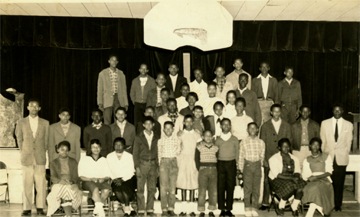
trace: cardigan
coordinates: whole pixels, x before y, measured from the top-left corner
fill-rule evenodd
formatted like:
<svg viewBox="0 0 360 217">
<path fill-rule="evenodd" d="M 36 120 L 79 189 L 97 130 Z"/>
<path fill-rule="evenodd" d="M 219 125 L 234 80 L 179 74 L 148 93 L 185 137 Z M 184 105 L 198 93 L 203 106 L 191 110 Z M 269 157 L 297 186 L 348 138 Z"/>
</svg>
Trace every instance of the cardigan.
<svg viewBox="0 0 360 217">
<path fill-rule="evenodd" d="M 60 182 L 61 180 L 61 165 L 59 157 L 56 157 L 50 164 L 50 177 L 52 184 L 56 184 Z M 68 157 L 68 161 L 70 176 L 70 180 L 73 184 L 77 184 L 79 183 L 78 168 L 78 164 L 76 160 L 74 158 Z"/>
<path fill-rule="evenodd" d="M 143 88 L 143 93 L 142 93 L 140 81 L 140 76 L 139 76 L 134 79 L 133 79 L 130 91 L 130 97 L 133 104 L 138 103 L 146 103 L 149 91 L 156 87 L 156 85 L 155 81 L 151 76 L 147 75 L 147 80 L 145 85 Z"/>
<path fill-rule="evenodd" d="M 272 180 L 273 180 L 279 175 L 277 174 L 281 174 L 283 170 L 283 160 L 280 152 L 279 152 L 275 154 L 269 159 L 269 163 L 270 171 L 268 177 Z M 301 173 L 299 160 L 293 155 L 289 153 L 290 156 L 293 161 L 294 159 L 294 173 Z"/>
</svg>

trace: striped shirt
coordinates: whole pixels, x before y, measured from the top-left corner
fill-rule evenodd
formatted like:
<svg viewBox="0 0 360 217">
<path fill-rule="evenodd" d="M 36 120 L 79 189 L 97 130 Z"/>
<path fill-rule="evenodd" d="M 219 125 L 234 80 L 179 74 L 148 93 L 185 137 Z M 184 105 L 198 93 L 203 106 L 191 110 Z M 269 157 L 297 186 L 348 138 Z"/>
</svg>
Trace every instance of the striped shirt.
<svg viewBox="0 0 360 217">
<path fill-rule="evenodd" d="M 265 142 L 257 137 L 255 138 L 251 138 L 250 136 L 245 139 L 241 141 L 240 145 L 239 158 L 239 169 L 243 172 L 245 160 L 253 162 L 259 161 L 263 162 L 265 154 Z"/>
<path fill-rule="evenodd" d="M 164 134 L 158 141 L 158 156 L 159 160 L 162 158 L 173 158 L 180 154 L 181 148 L 181 142 L 179 138 L 177 137 L 175 133 L 173 133 L 173 135 L 169 137 Z"/>
<path fill-rule="evenodd" d="M 109 68 L 109 73 L 111 84 L 111 89 L 114 95 L 115 94 L 118 92 L 118 74 L 110 69 Z"/>
</svg>

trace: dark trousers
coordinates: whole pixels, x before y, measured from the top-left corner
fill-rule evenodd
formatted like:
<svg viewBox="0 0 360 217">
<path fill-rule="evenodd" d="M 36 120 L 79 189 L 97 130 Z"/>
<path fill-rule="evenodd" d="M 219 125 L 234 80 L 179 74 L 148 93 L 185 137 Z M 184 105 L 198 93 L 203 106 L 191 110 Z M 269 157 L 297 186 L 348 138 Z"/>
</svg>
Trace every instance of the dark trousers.
<svg viewBox="0 0 360 217">
<path fill-rule="evenodd" d="M 218 161 L 218 208 L 221 210 L 232 210 L 234 193 L 234 189 L 236 184 L 236 163 L 235 159 L 230 161 Z"/>
<path fill-rule="evenodd" d="M 142 121 L 146 107 L 146 103 L 139 103 L 135 102 L 134 109 L 134 123 L 142 122 Z"/>
<path fill-rule="evenodd" d="M 346 172 L 346 165 L 344 166 L 339 166 L 336 161 L 336 158 L 334 158 L 333 167 L 333 172 L 331 176 L 332 182 L 333 180 L 334 197 L 335 209 L 337 209 L 341 208 L 342 204 L 343 196 L 344 185 Z"/>
<path fill-rule="evenodd" d="M 281 116 L 284 120 L 290 124 L 292 124 L 297 121 L 296 120 L 298 113 L 298 107 L 296 103 L 282 103 L 282 107 Z"/>
<path fill-rule="evenodd" d="M 104 124 L 109 125 L 112 123 L 113 123 L 113 114 L 115 118 L 115 111 L 119 106 L 120 108 L 120 103 L 118 99 L 118 95 L 116 93 L 114 96 L 113 94 L 114 102 L 113 100 L 113 105 L 110 107 L 104 108 L 103 115 L 104 120 Z"/>
<path fill-rule="evenodd" d="M 204 212 L 205 210 L 206 195 L 206 191 L 208 191 L 209 200 L 208 198 L 209 204 L 208 209 L 211 210 L 216 210 L 217 199 L 218 195 L 217 188 L 217 169 L 214 165 L 213 167 L 200 167 L 199 171 L 198 180 L 199 185 L 198 194 L 198 209 L 200 212 Z"/>
<path fill-rule="evenodd" d="M 245 160 L 244 169 L 243 169 L 244 191 L 244 198 L 245 208 L 253 208 L 257 209 L 258 208 L 258 204 L 260 192 L 261 172 L 261 161 L 252 162 L 248 161 Z"/>
<path fill-rule="evenodd" d="M 138 212 L 141 213 L 145 213 L 145 211 L 150 212 L 154 212 L 154 202 L 156 190 L 156 183 L 158 175 L 158 169 L 157 162 L 155 161 L 141 161 L 139 168 L 140 168 L 140 173 L 136 173 L 137 179 L 137 200 Z M 144 188 L 146 183 L 147 185 L 147 197 L 146 204 L 145 206 Z"/>
<path fill-rule="evenodd" d="M 268 177 L 270 169 L 269 167 L 264 167 L 264 182 L 263 199 L 262 204 L 265 205 L 269 205 L 270 189 L 269 177 Z"/>
</svg>

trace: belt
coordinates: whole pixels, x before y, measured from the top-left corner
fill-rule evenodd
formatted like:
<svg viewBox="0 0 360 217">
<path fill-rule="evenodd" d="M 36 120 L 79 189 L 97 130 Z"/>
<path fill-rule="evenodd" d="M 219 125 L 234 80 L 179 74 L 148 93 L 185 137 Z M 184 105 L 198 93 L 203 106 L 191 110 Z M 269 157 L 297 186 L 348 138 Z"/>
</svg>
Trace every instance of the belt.
<svg viewBox="0 0 360 217">
<path fill-rule="evenodd" d="M 258 100 L 271 101 L 273 101 L 273 99 L 269 97 L 265 99 L 262 97 L 258 97 Z"/>
<path fill-rule="evenodd" d="M 142 162 L 151 162 L 156 161 L 156 159 L 141 159 Z"/>
</svg>

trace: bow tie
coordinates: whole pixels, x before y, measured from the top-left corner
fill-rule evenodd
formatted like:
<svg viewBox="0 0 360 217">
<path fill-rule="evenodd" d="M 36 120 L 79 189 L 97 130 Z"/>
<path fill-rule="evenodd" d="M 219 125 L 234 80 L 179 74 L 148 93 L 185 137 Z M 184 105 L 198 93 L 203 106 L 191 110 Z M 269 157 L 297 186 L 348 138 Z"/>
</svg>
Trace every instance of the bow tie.
<svg viewBox="0 0 360 217">
<path fill-rule="evenodd" d="M 221 121 L 221 119 L 219 117 L 216 122 L 216 123 L 220 123 Z"/>
<path fill-rule="evenodd" d="M 92 123 L 92 127 L 97 129 L 97 130 L 101 128 L 102 124 L 103 123 L 96 124 Z"/>
<path fill-rule="evenodd" d="M 176 113 L 172 113 L 174 114 L 169 113 L 168 116 L 172 121 L 174 124 L 176 120 L 178 118 L 178 114 Z"/>
</svg>

